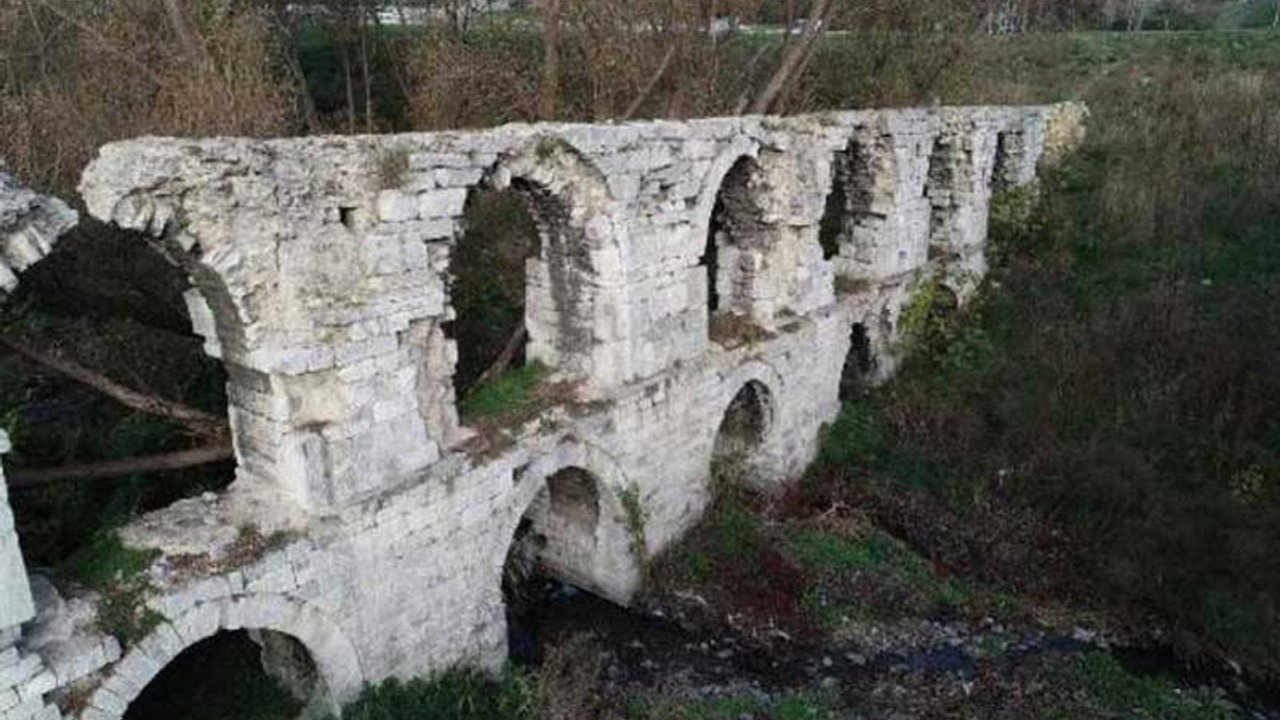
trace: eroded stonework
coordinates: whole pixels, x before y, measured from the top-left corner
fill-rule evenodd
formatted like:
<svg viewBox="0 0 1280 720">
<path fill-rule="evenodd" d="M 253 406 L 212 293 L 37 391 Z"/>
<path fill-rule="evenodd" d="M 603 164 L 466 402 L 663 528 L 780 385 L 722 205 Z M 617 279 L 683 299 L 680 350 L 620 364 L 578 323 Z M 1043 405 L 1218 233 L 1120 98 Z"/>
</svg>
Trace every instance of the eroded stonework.
<svg viewBox="0 0 1280 720">
<path fill-rule="evenodd" d="M 220 630 L 245 628 L 297 638 L 312 656 L 330 702 L 348 701 L 364 682 L 417 676 L 460 663 L 496 668 L 507 656 L 502 569 L 521 520 L 544 539 L 540 559 L 553 574 L 625 603 L 640 586 L 643 564 L 697 522 L 710 500 L 710 470 L 717 448 L 739 448 L 744 472 L 762 486 L 796 476 L 815 456 L 820 428 L 837 416 L 842 373 L 855 338 L 865 337 L 878 377 L 892 373 L 899 312 L 920 282 L 936 279 L 964 300 L 984 274 L 988 204 L 995 189 L 1032 183 L 1043 158 L 1060 156 L 1079 140 L 1084 112 L 1075 106 L 830 113 L 796 118 L 741 118 L 611 125 L 515 125 L 482 132 L 263 141 L 143 139 L 106 146 L 80 187 L 94 216 L 144 233 L 192 278 L 189 308 L 209 352 L 226 363 L 238 464 L 236 484 L 221 496 L 186 500 L 122 529 L 127 545 L 156 551 L 145 602 L 159 624 L 117 660 L 104 653 L 101 633 L 87 627 L 40 649 L 50 659 L 73 641 L 99 648 L 98 663 L 63 660 L 53 698 L 87 697 L 78 718 L 118 718 L 151 678 L 182 650 Z M 540 254 L 529 261 L 526 316 L 530 358 L 547 366 L 560 400 L 522 426 L 478 434 L 460 423 L 453 384 L 457 350 L 444 328 L 452 320 L 448 268 L 468 198 L 477 187 L 513 188 L 527 197 L 542 237 Z M 818 233 L 835 182 L 842 185 L 835 246 L 825 253 Z M 752 332 L 713 336 L 713 326 L 750 328 Z"/>
<path fill-rule="evenodd" d="M 64 203 L 56 198 L 40 195 L 19 185 L 0 160 L 0 301 L 17 289 L 19 274 L 45 257 L 53 248 L 59 237 L 76 225 L 78 219 L 76 213 Z"/>
<path fill-rule="evenodd" d="M 14 517 L 8 501 L 8 486 L 0 466 L 0 720 L 44 720 L 61 717 L 58 707 L 47 703 L 44 696 L 56 688 L 57 680 L 40 656 L 19 646 L 21 625 L 35 618 L 36 609 L 16 533 Z M 76 224 L 78 215 L 61 201 L 37 194 L 19 185 L 0 162 L 0 302 L 17 289 L 19 274 L 42 259 L 50 252 L 60 236 Z M 8 435 L 0 429 L 0 458 L 11 451 Z"/>
</svg>

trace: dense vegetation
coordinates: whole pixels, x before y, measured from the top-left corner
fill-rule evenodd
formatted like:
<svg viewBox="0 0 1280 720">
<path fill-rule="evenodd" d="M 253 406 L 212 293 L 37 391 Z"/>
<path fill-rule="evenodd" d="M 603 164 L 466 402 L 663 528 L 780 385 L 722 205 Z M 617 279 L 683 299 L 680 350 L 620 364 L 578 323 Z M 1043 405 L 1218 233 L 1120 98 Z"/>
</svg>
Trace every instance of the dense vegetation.
<svg viewBox="0 0 1280 720">
<path fill-rule="evenodd" d="M 1280 672 L 1280 567 L 1272 550 L 1280 540 L 1280 420 L 1274 410 L 1280 399 L 1280 311 L 1274 283 L 1280 264 L 1275 229 L 1280 221 L 1280 126 L 1271 110 L 1280 96 L 1274 73 L 1217 59 L 1237 48 L 1209 41 L 1187 50 L 1193 60 L 1118 69 L 1088 90 L 1096 115 L 1086 151 L 1045 183 L 1039 204 L 1027 212 L 1018 198 L 1004 198 L 995 227 L 1001 262 L 980 302 L 942 331 L 948 342 L 912 359 L 899 379 L 850 412 L 864 415 L 844 422 L 868 438 L 871 476 L 941 495 L 964 509 L 1030 502 L 1046 521 L 1069 531 L 1076 543 L 1075 575 L 1095 592 L 1155 608 L 1187 632 L 1183 639 Z"/>
</svg>

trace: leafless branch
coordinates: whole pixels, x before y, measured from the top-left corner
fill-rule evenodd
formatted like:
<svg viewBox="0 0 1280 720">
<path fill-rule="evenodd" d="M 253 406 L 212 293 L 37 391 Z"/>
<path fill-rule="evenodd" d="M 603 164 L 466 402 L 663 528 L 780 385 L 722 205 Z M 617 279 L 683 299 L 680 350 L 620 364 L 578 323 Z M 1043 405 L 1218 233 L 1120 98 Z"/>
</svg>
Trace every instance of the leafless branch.
<svg viewBox="0 0 1280 720">
<path fill-rule="evenodd" d="M 135 410 L 176 422 L 197 435 L 209 438 L 225 438 L 229 432 L 228 425 L 225 420 L 178 402 L 135 390 L 78 363 L 58 356 L 51 352 L 10 337 L 0 337 L 0 346 L 24 359 L 83 384 Z"/>
<path fill-rule="evenodd" d="M 815 0 L 801 39 L 786 50 L 778 67 L 774 74 L 749 107 L 749 114 L 763 114 L 768 112 L 784 89 L 798 77 L 799 71 L 814 48 L 829 23 L 834 6 L 832 0 Z"/>
<path fill-rule="evenodd" d="M 191 468 L 229 460 L 235 456 L 230 442 L 203 447 L 151 456 L 135 457 L 89 464 L 30 470 L 14 470 L 6 479 L 9 488 L 17 490 L 67 481 L 102 479 Z"/>
</svg>

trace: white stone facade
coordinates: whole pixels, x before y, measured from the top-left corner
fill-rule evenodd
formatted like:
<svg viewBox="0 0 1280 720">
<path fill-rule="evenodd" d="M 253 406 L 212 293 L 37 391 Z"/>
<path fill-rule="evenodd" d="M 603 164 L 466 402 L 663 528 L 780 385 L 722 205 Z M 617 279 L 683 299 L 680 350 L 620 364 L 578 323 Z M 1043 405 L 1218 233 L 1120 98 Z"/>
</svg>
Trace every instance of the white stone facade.
<svg viewBox="0 0 1280 720">
<path fill-rule="evenodd" d="M 0 720 L 49 720 L 62 717 L 57 707 L 46 702 L 44 696 L 57 686 L 56 679 L 38 656 L 20 649 L 21 626 L 35 617 L 35 608 L 8 498 L 8 487 L 0 462 Z M 19 274 L 41 260 L 51 251 L 61 235 L 77 223 L 77 214 L 61 201 L 38 194 L 19 186 L 0 161 L 0 302 L 17 289 Z M 9 436 L 0 428 L 0 459 L 11 450 Z"/>
<path fill-rule="evenodd" d="M 193 281 L 188 305 L 208 351 L 226 363 L 238 465 L 236 482 L 226 494 L 179 502 L 120 531 L 129 547 L 156 550 L 145 601 L 159 623 L 122 653 L 91 626 L 40 644 L 40 654 L 63 669 L 51 698 L 86 697 L 77 718 L 119 718 L 149 679 L 182 650 L 222 629 L 246 628 L 284 632 L 308 648 L 332 703 L 349 700 L 365 682 L 416 676 L 460 663 L 496 668 L 507 656 L 501 571 L 522 517 L 547 538 L 540 558 L 555 574 L 622 603 L 639 588 L 644 563 L 698 521 L 710 499 L 710 469 L 723 419 L 740 394 L 756 405 L 747 471 L 764 485 L 795 476 L 814 458 L 821 427 L 839 411 L 838 391 L 854 325 L 862 325 L 888 372 L 898 313 L 917 279 L 928 276 L 958 285 L 980 275 L 992 179 L 1028 184 L 1045 153 L 1060 155 L 1078 136 L 1082 113 L 1055 106 L 834 113 L 794 118 L 741 118 L 614 125 L 516 125 L 482 132 L 263 141 L 144 139 L 106 146 L 80 186 L 95 217 L 146 233 Z M 526 192 L 542 235 L 541 254 L 529 263 L 526 318 L 531 354 L 570 389 L 562 401 L 498 441 L 481 442 L 460 425 L 451 381 L 458 352 L 441 328 L 453 318 L 446 272 L 469 192 L 481 184 Z M 849 199 L 837 253 L 826 259 L 817 235 L 834 179 Z M 711 339 L 713 282 L 720 310 L 759 331 L 753 338 Z M 701 259 L 715 226 L 718 270 L 713 279 Z M 266 538 L 246 553 L 245 537 Z"/>
</svg>

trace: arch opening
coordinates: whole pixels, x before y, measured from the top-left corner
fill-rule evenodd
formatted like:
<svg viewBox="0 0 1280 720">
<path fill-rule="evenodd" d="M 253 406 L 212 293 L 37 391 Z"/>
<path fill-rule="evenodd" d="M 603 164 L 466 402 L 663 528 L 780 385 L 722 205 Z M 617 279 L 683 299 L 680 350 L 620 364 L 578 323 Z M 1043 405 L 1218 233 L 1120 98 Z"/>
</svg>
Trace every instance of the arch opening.
<svg viewBox="0 0 1280 720">
<path fill-rule="evenodd" d="M 862 262 L 870 262 L 869 248 L 859 247 L 860 235 L 859 228 L 867 226 L 878 217 L 872 212 L 873 178 L 870 155 L 865 146 L 854 139 L 843 151 L 834 154 L 831 167 L 832 182 L 820 226 L 819 240 L 823 251 L 824 259 L 831 260 L 843 254 Z M 842 252 L 844 246 L 849 246 L 850 250 Z"/>
<path fill-rule="evenodd" d="M 509 655 L 518 662 L 538 662 L 544 633 L 555 633 L 553 622 L 561 604 L 581 594 L 581 588 L 589 583 L 596 556 L 601 509 L 600 483 L 597 477 L 582 467 L 569 466 L 547 476 L 542 487 L 520 520 L 504 561 L 501 588 L 506 606 Z"/>
<path fill-rule="evenodd" d="M 760 167 L 755 159 L 745 156 L 738 159 L 723 179 L 713 207 L 703 253 L 698 264 L 705 269 L 707 286 L 707 313 L 712 320 L 724 313 L 748 315 L 755 277 L 748 262 L 743 262 L 743 255 L 759 249 L 765 240 L 765 222 L 755 197 L 760 183 Z"/>
<path fill-rule="evenodd" d="M 928 256 L 930 260 L 946 260 L 950 257 L 955 239 L 955 207 L 952 195 L 957 183 L 957 150 L 951 138 L 941 134 L 934 141 L 929 158 L 928 172 L 924 192 L 930 203 L 929 242 Z"/>
<path fill-rule="evenodd" d="M 162 509 L 182 499 L 224 490 L 236 478 L 236 462 L 229 457 L 228 382 L 235 383 L 235 367 L 221 360 L 215 323 L 220 307 L 205 300 L 219 281 L 196 274 L 197 292 L 186 268 L 179 267 L 155 238 L 107 226 L 85 225 L 70 230 L 46 258 L 26 269 L 13 296 L 0 295 L 0 320 L 7 340 L 52 358 L 47 349 L 58 347 L 57 364 L 34 362 L 12 352 L 0 352 L 0 397 L 23 431 L 6 461 L 11 504 L 26 561 L 32 567 L 66 567 L 64 560 L 92 546 L 102 530 L 124 518 Z M 110 382 L 85 383 L 66 370 L 72 364 Z M 145 402 L 123 403 L 109 386 L 122 386 Z M 235 328 L 229 322 L 218 328 L 226 335 Z M 168 408 L 183 410 L 177 421 Z"/>
<path fill-rule="evenodd" d="M 839 398 L 843 403 L 857 398 L 865 392 L 878 367 L 878 361 L 875 355 L 866 326 L 860 322 L 852 326 L 850 334 L 850 348 L 846 356 L 842 371 L 839 392 Z"/>
<path fill-rule="evenodd" d="M 954 290 L 940 280 L 934 280 L 924 287 L 918 301 L 921 305 L 914 311 L 918 314 L 911 331 L 910 345 L 918 358 L 929 362 L 944 356 L 959 334 L 961 323 L 961 304 L 959 296 Z"/>
<path fill-rule="evenodd" d="M 470 190 L 459 239 L 454 245 L 447 280 L 454 319 L 441 325 L 443 339 L 456 345 L 457 360 L 452 369 L 451 395 L 462 423 L 474 422 L 495 404 L 478 398 L 486 387 L 509 386 L 524 392 L 533 387 L 545 369 L 572 373 L 589 357 L 590 329 L 588 298 L 591 261 L 584 234 L 573 226 L 569 205 L 543 184 L 517 177 L 500 189 L 490 178 Z M 440 417 L 451 414 L 449 407 L 440 408 L 441 397 L 430 395 Z"/>
<path fill-rule="evenodd" d="M 752 456 L 761 450 L 771 428 L 773 417 L 773 408 L 771 392 L 763 383 L 754 380 L 745 384 L 732 399 L 723 415 L 714 441 L 711 464 L 713 481 L 737 482 L 747 478 L 740 477 L 748 471 Z"/>
<path fill-rule="evenodd" d="M 509 367 L 518 367 L 526 362 L 528 339 L 528 265 L 541 255 L 543 231 L 536 214 L 539 203 L 532 187 L 513 181 L 511 187 L 501 190 L 485 186 L 478 187 L 469 194 L 463 217 L 463 230 L 451 254 L 448 278 L 450 300 L 454 311 L 454 319 L 442 326 L 446 336 L 457 344 L 457 360 L 454 373 L 455 392 L 464 398 L 476 387 Z"/>
<path fill-rule="evenodd" d="M 999 132 L 997 138 L 991 181 L 991 188 L 994 193 L 999 193 L 1012 189 L 1015 184 L 1015 176 L 1013 155 L 1015 140 L 1010 132 Z"/>
<path fill-rule="evenodd" d="M 264 720 L 289 720 L 329 717 L 333 709 L 332 696 L 313 658 L 302 642 L 287 634 L 268 630 L 224 630 L 187 648 L 163 668 L 128 706 L 123 720 L 241 720 L 246 717 Z"/>
</svg>

